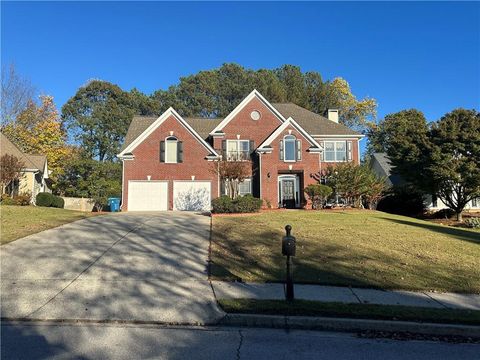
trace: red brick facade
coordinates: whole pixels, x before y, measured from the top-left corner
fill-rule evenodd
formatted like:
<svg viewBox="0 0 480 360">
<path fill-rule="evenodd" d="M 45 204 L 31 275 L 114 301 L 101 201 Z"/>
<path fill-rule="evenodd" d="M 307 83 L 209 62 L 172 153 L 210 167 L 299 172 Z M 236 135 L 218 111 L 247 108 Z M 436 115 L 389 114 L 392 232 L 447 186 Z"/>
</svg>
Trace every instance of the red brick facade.
<svg viewBox="0 0 480 360">
<path fill-rule="evenodd" d="M 128 180 L 147 180 L 147 175 L 152 180 L 167 180 L 169 184 L 169 209 L 173 209 L 173 180 L 191 180 L 193 175 L 198 180 L 206 180 L 211 181 L 211 197 L 215 199 L 220 193 L 218 176 L 211 171 L 214 162 L 205 159 L 211 153 L 175 116 L 170 116 L 136 147 L 132 151 L 133 159 L 124 160 L 122 210 L 128 210 Z M 303 207 L 306 203 L 303 190 L 306 185 L 317 183 L 313 175 L 326 168 L 330 163 L 321 161 L 321 154 L 317 152 L 311 152 L 307 150 L 315 146 L 292 123 L 270 142 L 271 151 L 253 156 L 252 165 L 254 196 L 260 196 L 264 201 L 264 206 L 270 206 L 274 208 L 279 205 L 279 176 L 294 175 L 298 178 L 298 185 L 296 189 L 296 196 L 300 198 L 299 205 Z M 277 115 L 258 97 L 253 97 L 221 130 L 225 135 L 218 135 L 208 140 L 219 156 L 222 154 L 222 140 L 249 140 L 254 142 L 254 148 L 249 151 L 256 149 L 281 126 L 285 119 Z M 159 150 L 161 141 L 172 134 L 183 142 L 183 162 L 172 164 L 160 162 Z M 286 162 L 280 159 L 279 150 L 280 140 L 289 133 L 301 141 L 301 160 L 293 162 Z M 335 140 L 351 141 L 352 147 L 352 162 L 359 163 L 358 135 Z M 261 115 L 259 120 L 253 120 L 250 115 L 253 111 L 258 111 Z M 330 140 L 332 138 L 318 138 L 318 142 Z"/>
</svg>

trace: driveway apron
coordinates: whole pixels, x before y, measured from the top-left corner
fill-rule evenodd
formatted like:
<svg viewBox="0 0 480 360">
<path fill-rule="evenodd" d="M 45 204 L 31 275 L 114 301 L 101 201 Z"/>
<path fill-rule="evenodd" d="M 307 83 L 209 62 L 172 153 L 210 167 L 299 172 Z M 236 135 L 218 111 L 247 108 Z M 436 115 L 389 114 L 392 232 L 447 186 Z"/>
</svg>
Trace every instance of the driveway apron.
<svg viewBox="0 0 480 360">
<path fill-rule="evenodd" d="M 216 304 L 212 290 L 207 278 L 207 266 L 210 218 L 199 214 L 184 212 L 164 212 L 160 213 L 122 213 L 95 217 L 79 221 L 33 235 L 5 245 L 0 248 L 1 273 L 1 318 L 115 320 L 199 324 L 212 324 L 224 315 Z"/>
</svg>

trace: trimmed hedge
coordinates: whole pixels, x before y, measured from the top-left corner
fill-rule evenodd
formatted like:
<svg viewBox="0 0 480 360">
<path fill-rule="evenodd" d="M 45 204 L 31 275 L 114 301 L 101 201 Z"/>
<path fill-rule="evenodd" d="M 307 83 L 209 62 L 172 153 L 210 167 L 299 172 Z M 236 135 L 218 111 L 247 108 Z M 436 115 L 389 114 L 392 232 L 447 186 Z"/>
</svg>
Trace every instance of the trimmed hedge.
<svg viewBox="0 0 480 360">
<path fill-rule="evenodd" d="M 63 198 L 54 195 L 50 193 L 42 192 L 36 195 L 36 206 L 63 208 L 64 206 L 64 202 Z"/>
<path fill-rule="evenodd" d="M 231 198 L 225 195 L 212 200 L 212 213 L 244 213 L 259 212 L 263 202 L 260 198 L 256 198 L 249 194 L 246 195 L 237 197 L 237 198 L 232 200 Z"/>
</svg>

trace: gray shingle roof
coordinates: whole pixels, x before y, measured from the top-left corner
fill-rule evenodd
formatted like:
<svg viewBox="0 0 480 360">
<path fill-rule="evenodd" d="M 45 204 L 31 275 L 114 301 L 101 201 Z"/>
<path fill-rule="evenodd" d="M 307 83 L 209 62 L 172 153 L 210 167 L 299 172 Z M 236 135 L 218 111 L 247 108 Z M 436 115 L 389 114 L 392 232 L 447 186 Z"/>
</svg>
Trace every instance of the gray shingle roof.
<svg viewBox="0 0 480 360">
<path fill-rule="evenodd" d="M 16 157 L 24 163 L 24 168 L 29 169 L 38 170 L 43 172 L 45 167 L 46 160 L 46 156 L 42 155 L 33 155 L 24 153 L 13 143 L 2 133 L 0 133 L 0 156 L 7 154 L 12 155 Z"/>
<path fill-rule="evenodd" d="M 359 136 L 360 134 L 344 125 L 336 123 L 320 115 L 299 106 L 293 103 L 273 103 L 272 105 L 286 118 L 291 117 L 303 128 L 311 135 L 346 135 Z"/>
<path fill-rule="evenodd" d="M 373 169 L 377 174 L 382 177 L 387 177 L 390 182 L 390 185 L 400 185 L 404 183 L 403 179 L 399 175 L 392 172 L 392 166 L 389 158 L 386 153 L 372 153 L 372 163 Z M 375 165 L 378 164 L 378 166 Z"/>
<path fill-rule="evenodd" d="M 341 124 L 336 123 L 322 116 L 312 112 L 297 105 L 292 103 L 274 103 L 273 106 L 286 118 L 291 117 L 303 128 L 311 135 L 334 135 L 359 136 L 360 134 Z M 121 151 L 123 150 L 148 128 L 158 117 L 134 116 L 126 135 Z M 223 119 L 195 118 L 184 118 L 187 123 L 205 140 L 208 138 L 209 134 Z"/>
</svg>

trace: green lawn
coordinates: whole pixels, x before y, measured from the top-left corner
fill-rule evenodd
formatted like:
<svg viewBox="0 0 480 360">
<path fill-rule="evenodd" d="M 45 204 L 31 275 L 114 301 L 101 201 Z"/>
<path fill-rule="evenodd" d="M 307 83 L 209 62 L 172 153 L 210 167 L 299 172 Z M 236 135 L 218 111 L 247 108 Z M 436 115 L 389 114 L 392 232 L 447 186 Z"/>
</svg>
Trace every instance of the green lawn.
<svg viewBox="0 0 480 360">
<path fill-rule="evenodd" d="M 5 206 L 0 206 L 1 226 L 1 232 L 0 243 L 4 244 L 37 232 L 91 216 L 93 213 L 87 213 L 62 209 L 30 206 Z"/>
<path fill-rule="evenodd" d="M 215 279 L 251 281 L 255 282 L 284 281 L 285 260 L 281 254 L 281 239 L 284 234 L 284 226 L 289 223 L 293 228 L 292 233 L 297 239 L 297 255 L 294 259 L 294 279 L 298 282 L 387 289 L 432 290 L 471 293 L 480 293 L 480 231 L 448 227 L 411 218 L 373 211 L 274 211 L 246 216 L 212 217 L 211 277 Z"/>
<path fill-rule="evenodd" d="M 480 311 L 471 310 L 445 309 L 391 305 L 357 304 L 333 303 L 303 300 L 295 300 L 291 303 L 281 300 L 226 299 L 219 299 L 219 303 L 223 310 L 228 313 L 238 313 L 272 315 L 337 317 L 385 320 L 410 321 L 460 324 L 476 325 L 480 325 Z"/>
</svg>

